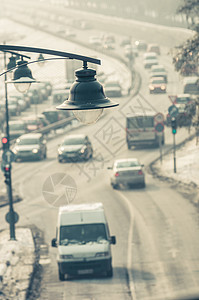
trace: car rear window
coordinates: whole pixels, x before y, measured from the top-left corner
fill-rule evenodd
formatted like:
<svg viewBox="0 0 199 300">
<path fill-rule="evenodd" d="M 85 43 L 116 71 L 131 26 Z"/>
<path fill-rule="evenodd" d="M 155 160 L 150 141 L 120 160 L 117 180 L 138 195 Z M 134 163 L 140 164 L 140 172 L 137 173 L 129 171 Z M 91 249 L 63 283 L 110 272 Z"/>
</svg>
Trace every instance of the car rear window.
<svg viewBox="0 0 199 300">
<path fill-rule="evenodd" d="M 138 117 L 128 118 L 127 121 L 127 128 L 131 129 L 136 128 L 147 128 L 154 127 L 154 118 L 152 117 L 145 116 L 143 117 Z"/>
</svg>

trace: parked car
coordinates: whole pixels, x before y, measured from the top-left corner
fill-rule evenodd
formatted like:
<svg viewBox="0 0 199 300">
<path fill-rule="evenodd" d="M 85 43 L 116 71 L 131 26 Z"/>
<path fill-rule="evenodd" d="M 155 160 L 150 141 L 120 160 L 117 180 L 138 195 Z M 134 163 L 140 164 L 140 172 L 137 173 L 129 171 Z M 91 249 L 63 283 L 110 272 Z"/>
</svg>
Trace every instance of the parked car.
<svg viewBox="0 0 199 300">
<path fill-rule="evenodd" d="M 160 48 L 158 44 L 148 44 L 147 51 L 148 52 L 154 52 L 158 55 L 160 55 Z"/>
<path fill-rule="evenodd" d="M 196 76 L 192 76 L 188 77 L 185 77 L 183 81 L 183 91 L 186 95 L 186 93 L 195 95 L 199 95 L 199 78 Z"/>
<path fill-rule="evenodd" d="M 70 161 L 75 162 L 81 160 L 88 160 L 92 158 L 93 154 L 93 148 L 90 140 L 87 135 L 83 134 L 73 134 L 75 135 L 70 135 L 66 136 L 61 144 L 58 148 L 58 161 L 61 162 L 65 160 L 66 161 Z"/>
<path fill-rule="evenodd" d="M 25 122 L 21 120 L 12 120 L 14 121 L 9 121 L 9 133 L 10 139 L 15 139 L 24 134 L 27 133 L 27 130 Z M 4 132 L 6 132 L 6 128 L 4 128 Z"/>
<path fill-rule="evenodd" d="M 41 133 L 29 133 L 19 137 L 13 147 L 12 151 L 14 152 L 16 160 L 26 160 L 45 159 L 47 156 L 47 150 L 46 141 Z"/>
<path fill-rule="evenodd" d="M 17 99 L 11 98 L 9 98 L 8 101 L 8 107 L 9 115 L 12 116 L 19 116 L 21 113 L 21 109 Z"/>
<path fill-rule="evenodd" d="M 121 97 L 122 95 L 122 91 L 120 83 L 117 81 L 107 81 L 104 86 L 105 89 L 105 93 L 107 97 Z"/>
<path fill-rule="evenodd" d="M 54 123 L 59 121 L 70 117 L 71 116 L 71 112 L 66 110 L 57 110 L 54 106 L 53 108 L 49 108 L 42 112 L 42 113 L 46 118 L 49 122 L 50 123 Z"/>
<path fill-rule="evenodd" d="M 149 69 L 154 65 L 158 65 L 159 63 L 157 58 L 157 54 L 153 52 L 147 52 L 144 54 L 143 61 L 144 68 Z"/>
<path fill-rule="evenodd" d="M 27 132 L 30 132 L 43 128 L 43 125 L 41 120 L 36 116 L 27 116 L 29 117 L 25 117 L 21 119 L 25 122 L 27 130 L 29 131 Z"/>
<path fill-rule="evenodd" d="M 164 77 L 153 77 L 150 79 L 149 86 L 149 90 L 150 94 L 155 93 L 166 93 L 166 87 L 167 89 Z"/>
<path fill-rule="evenodd" d="M 147 49 L 147 43 L 145 41 L 141 40 L 136 40 L 135 43 L 136 48 L 137 46 L 138 51 L 146 51 Z"/>
<path fill-rule="evenodd" d="M 166 84 L 168 80 L 167 76 L 167 72 L 163 65 L 153 65 L 150 70 L 150 78 L 153 77 L 164 77 Z"/>
<path fill-rule="evenodd" d="M 145 175 L 143 169 L 144 165 L 140 163 L 138 159 L 136 158 L 127 158 L 123 159 L 119 159 L 114 161 L 113 165 L 114 166 L 107 168 L 111 170 L 111 174 L 110 178 L 111 186 L 115 189 L 119 188 L 121 184 L 122 185 L 129 186 L 138 185 L 142 187 L 145 187 Z"/>
</svg>

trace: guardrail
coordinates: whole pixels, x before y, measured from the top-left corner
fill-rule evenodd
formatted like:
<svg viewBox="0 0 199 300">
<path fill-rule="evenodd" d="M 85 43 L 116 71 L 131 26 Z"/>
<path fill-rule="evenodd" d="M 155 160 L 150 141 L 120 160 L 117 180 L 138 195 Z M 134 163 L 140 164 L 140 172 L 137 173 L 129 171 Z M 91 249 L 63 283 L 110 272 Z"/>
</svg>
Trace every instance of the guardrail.
<svg viewBox="0 0 199 300">
<path fill-rule="evenodd" d="M 64 127 L 71 124 L 74 119 L 75 121 L 75 117 L 73 116 L 70 117 L 56 122 L 55 122 L 44 127 L 38 130 L 33 131 L 36 132 L 44 134 L 48 134 L 50 131 L 54 131 L 56 130 Z"/>
<path fill-rule="evenodd" d="M 38 130 L 31 131 L 31 133 L 37 133 L 48 134 L 52 131 L 56 131 L 58 129 L 63 128 L 71 124 L 73 120 L 77 119 L 73 116 L 70 117 L 66 118 L 62 120 L 55 122 L 44 127 Z M 10 145 L 14 144 L 16 140 L 17 139 L 11 139 L 10 141 Z M 2 145 L 0 145 L 0 150 L 2 150 Z"/>
</svg>

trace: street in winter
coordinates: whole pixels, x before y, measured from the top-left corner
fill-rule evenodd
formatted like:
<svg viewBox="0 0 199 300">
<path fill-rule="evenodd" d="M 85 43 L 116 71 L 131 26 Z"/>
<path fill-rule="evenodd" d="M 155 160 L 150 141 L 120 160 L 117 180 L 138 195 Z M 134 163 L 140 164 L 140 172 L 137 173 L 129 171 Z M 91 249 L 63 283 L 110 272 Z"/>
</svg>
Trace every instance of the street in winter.
<svg viewBox="0 0 199 300">
<path fill-rule="evenodd" d="M 0 133 L 1 137 L 0 152 L 1 167 L 0 178 L 0 300 L 67 300 L 103 299 L 164 300 L 199 299 L 199 164 L 198 160 L 199 146 L 199 124 L 198 17 L 199 4 L 193 0 L 166 1 L 162 3 L 158 0 L 137 2 L 126 0 L 121 4 L 119 0 L 85 1 L 47 0 L 27 1 L 0 0 Z"/>
</svg>

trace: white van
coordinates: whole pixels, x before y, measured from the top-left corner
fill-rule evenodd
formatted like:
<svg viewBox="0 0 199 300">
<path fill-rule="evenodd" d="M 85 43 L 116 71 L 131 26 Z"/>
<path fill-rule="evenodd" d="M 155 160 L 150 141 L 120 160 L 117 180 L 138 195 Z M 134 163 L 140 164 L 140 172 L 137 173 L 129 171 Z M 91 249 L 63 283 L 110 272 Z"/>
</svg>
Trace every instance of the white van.
<svg viewBox="0 0 199 300">
<path fill-rule="evenodd" d="M 110 236 L 108 225 L 104 211 L 103 204 L 101 203 L 95 203 L 93 204 L 70 205 L 59 208 L 58 223 L 57 225 L 56 236 L 52 241 L 52 247 L 58 247 L 58 254 L 57 258 L 59 273 L 59 278 L 61 281 L 65 279 L 65 274 L 72 275 L 96 274 L 105 273 L 107 277 L 112 277 L 113 273 L 112 266 L 111 244 L 116 244 L 116 240 L 115 236 Z"/>
<path fill-rule="evenodd" d="M 142 113 L 138 113 L 128 114 L 126 117 L 126 140 L 128 148 L 129 150 L 133 146 L 143 146 L 150 145 L 159 146 L 159 140 L 160 138 L 162 144 L 164 144 L 164 132 L 162 132 L 158 134 L 155 129 L 155 125 L 154 118 L 156 114 L 155 112 L 140 112 Z"/>
</svg>

